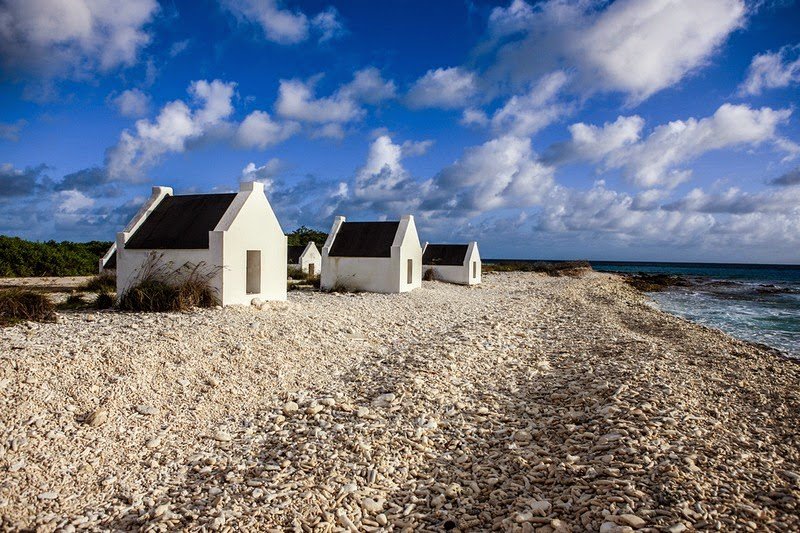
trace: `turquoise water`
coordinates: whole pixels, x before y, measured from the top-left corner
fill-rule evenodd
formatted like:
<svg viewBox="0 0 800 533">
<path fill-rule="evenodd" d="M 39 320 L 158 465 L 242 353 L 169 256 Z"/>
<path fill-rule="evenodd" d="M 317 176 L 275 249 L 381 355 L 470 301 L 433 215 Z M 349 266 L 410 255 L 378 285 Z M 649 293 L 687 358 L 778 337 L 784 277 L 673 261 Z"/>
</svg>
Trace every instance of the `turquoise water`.
<svg viewBox="0 0 800 533">
<path fill-rule="evenodd" d="M 689 263 L 613 262 L 591 261 L 592 266 L 596 271 L 676 275 L 682 277 L 689 283 L 684 287 L 673 287 L 661 292 L 649 294 L 661 309 L 699 323 L 719 329 L 739 338 L 768 345 L 777 349 L 792 357 L 800 358 L 800 265 L 772 265 Z"/>
<path fill-rule="evenodd" d="M 720 329 L 736 337 L 772 346 L 793 357 L 800 357 L 800 266 L 776 265 L 708 264 L 676 263 L 640 263 L 592 262 L 594 270 L 613 272 L 667 274 L 681 276 L 690 283 L 685 287 L 673 287 L 665 291 L 649 294 L 661 309 L 699 323 Z"/>
</svg>

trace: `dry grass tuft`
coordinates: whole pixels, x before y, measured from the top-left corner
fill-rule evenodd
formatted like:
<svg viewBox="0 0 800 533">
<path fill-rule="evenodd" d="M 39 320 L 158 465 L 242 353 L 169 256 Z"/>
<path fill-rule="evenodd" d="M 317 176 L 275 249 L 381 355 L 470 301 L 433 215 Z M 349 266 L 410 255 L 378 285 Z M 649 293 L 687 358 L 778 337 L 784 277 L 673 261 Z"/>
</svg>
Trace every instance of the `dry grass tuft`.
<svg viewBox="0 0 800 533">
<path fill-rule="evenodd" d="M 220 304 L 216 292 L 211 285 L 211 280 L 217 271 L 206 269 L 203 264 L 196 265 L 187 263 L 176 269 L 161 263 L 162 256 L 152 254 L 142 268 L 137 282 L 130 287 L 119 299 L 118 308 L 123 311 L 142 312 L 165 312 L 186 311 L 194 307 L 213 307 Z"/>
<path fill-rule="evenodd" d="M 12 325 L 22 321 L 36 321 L 43 322 L 56 320 L 55 307 L 53 303 L 46 295 L 28 290 L 11 289 L 0 291 L 0 326 Z"/>
<path fill-rule="evenodd" d="M 101 293 L 106 292 L 114 292 L 116 289 L 116 271 L 104 271 L 89 280 L 79 288 L 81 290 Z"/>
</svg>

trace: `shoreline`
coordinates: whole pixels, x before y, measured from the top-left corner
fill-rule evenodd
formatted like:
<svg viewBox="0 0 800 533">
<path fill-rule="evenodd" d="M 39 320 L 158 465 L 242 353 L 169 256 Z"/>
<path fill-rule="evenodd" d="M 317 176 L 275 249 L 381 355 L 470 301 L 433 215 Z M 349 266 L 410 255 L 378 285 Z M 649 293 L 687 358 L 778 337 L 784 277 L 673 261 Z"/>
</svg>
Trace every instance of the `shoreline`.
<svg viewBox="0 0 800 533">
<path fill-rule="evenodd" d="M 3 528 L 90 529 L 269 527 L 281 529 L 298 523 L 379 531 L 388 527 L 532 530 L 543 527 L 551 531 L 706 528 L 797 528 L 800 473 L 800 366 L 778 353 L 651 307 L 642 295 L 610 274 L 591 273 L 579 279 L 523 273 L 487 274 L 483 285 L 471 288 L 426 281 L 421 289 L 403 295 L 291 293 L 287 303 L 269 303 L 263 311 L 243 307 L 159 315 L 88 312 L 63 313 L 60 323 L 0 328 L 3 361 L 0 383 L 2 442 L 0 457 L 0 524 Z"/>
</svg>

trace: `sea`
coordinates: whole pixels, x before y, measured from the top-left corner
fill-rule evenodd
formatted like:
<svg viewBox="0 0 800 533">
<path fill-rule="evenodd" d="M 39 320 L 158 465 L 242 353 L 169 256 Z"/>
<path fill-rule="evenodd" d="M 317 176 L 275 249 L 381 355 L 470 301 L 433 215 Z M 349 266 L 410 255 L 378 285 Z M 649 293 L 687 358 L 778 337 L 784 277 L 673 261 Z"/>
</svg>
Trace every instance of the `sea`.
<svg viewBox="0 0 800 533">
<path fill-rule="evenodd" d="M 657 306 L 662 310 L 701 324 L 719 329 L 735 337 L 767 345 L 779 350 L 789 357 L 800 358 L 800 265 L 639 262 L 589 261 L 596 271 L 628 273 L 659 274 L 679 276 L 686 282 L 684 286 L 674 286 L 660 292 L 648 293 Z"/>
</svg>

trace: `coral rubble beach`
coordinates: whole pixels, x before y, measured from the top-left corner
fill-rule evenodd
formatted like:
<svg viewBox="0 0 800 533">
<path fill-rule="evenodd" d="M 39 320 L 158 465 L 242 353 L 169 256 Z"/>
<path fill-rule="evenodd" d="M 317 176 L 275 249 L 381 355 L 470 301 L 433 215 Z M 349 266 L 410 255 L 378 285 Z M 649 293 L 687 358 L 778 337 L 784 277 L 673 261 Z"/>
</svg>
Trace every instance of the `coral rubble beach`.
<svg viewBox="0 0 800 533">
<path fill-rule="evenodd" d="M 428 530 L 605 531 L 710 529 L 793 530 L 800 528 L 800 365 L 776 353 L 663 313 L 616 276 L 592 272 L 580 278 L 550 277 L 532 273 L 487 274 L 482 286 L 471 288 L 426 281 L 420 289 L 403 295 L 290 293 L 289 302 L 161 315 L 108 312 L 63 312 L 57 324 L 26 324 L 0 329 L 0 529 L 74 530 L 79 529 L 283 529 L 301 526 L 339 531 Z"/>
</svg>

